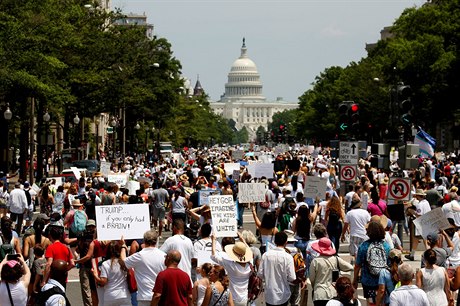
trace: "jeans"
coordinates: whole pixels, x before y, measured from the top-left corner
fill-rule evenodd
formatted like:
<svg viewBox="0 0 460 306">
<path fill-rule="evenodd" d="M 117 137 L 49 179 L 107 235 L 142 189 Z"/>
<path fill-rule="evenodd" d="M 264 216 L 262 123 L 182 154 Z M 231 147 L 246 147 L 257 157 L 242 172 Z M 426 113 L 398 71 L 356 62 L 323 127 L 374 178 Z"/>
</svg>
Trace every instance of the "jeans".
<svg viewBox="0 0 460 306">
<path fill-rule="evenodd" d="M 309 240 L 302 239 L 298 239 L 294 244 L 295 247 L 299 249 L 302 253 L 304 259 L 306 259 L 306 249 L 309 242 Z"/>
<path fill-rule="evenodd" d="M 22 226 L 24 217 L 24 213 L 18 214 L 11 212 L 10 215 L 12 221 L 17 223 L 15 229 L 17 234 L 20 235 L 21 235 Z"/>
<path fill-rule="evenodd" d="M 244 209 L 244 205 L 237 203 L 237 215 L 238 213 L 237 218 L 237 222 L 238 226 L 243 226 L 243 217 Z"/>
</svg>

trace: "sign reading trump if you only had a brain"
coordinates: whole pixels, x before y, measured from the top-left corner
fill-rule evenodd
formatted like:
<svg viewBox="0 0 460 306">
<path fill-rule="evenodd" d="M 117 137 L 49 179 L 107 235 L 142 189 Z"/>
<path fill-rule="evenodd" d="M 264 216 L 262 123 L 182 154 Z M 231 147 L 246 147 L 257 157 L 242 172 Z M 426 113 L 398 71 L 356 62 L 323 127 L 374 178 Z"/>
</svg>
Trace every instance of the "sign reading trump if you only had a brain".
<svg viewBox="0 0 460 306">
<path fill-rule="evenodd" d="M 144 233 L 150 229 L 149 206 L 145 204 L 131 204 L 127 205 L 118 205 L 96 206 L 96 219 L 98 240 L 118 240 L 123 236 L 124 239 L 138 239 L 143 238 Z"/>
<path fill-rule="evenodd" d="M 216 237 L 233 237 L 237 236 L 237 232 L 236 209 L 232 194 L 219 196 L 209 196 L 209 206 L 210 206 L 213 225 L 214 231 Z"/>
</svg>

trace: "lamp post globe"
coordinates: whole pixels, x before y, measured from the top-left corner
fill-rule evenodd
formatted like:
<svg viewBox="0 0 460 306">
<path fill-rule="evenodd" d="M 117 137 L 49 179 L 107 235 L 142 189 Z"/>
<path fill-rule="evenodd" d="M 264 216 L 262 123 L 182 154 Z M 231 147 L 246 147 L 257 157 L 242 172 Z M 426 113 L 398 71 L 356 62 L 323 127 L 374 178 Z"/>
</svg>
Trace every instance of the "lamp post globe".
<svg viewBox="0 0 460 306">
<path fill-rule="evenodd" d="M 12 115 L 13 115 L 10 109 L 9 104 L 7 104 L 6 109 L 4 113 L 4 119 L 6 120 L 10 120 L 12 119 Z"/>
<path fill-rule="evenodd" d="M 79 119 L 78 115 L 77 113 L 73 119 L 74 124 L 77 125 L 80 123 L 80 117 Z"/>
</svg>

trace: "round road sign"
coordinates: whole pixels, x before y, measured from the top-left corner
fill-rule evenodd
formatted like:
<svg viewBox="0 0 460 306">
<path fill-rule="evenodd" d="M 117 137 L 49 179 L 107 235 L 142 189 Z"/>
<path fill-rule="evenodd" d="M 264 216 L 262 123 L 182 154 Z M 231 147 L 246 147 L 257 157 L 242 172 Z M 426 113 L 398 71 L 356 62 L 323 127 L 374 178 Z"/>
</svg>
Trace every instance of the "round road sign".
<svg viewBox="0 0 460 306">
<path fill-rule="evenodd" d="M 410 198 L 410 181 L 409 179 L 397 178 L 391 178 L 389 182 L 388 189 L 388 195 L 389 199 L 398 200 L 409 200 Z"/>
<path fill-rule="evenodd" d="M 351 181 L 355 179 L 356 175 L 356 167 L 354 166 L 347 165 L 345 166 L 341 166 L 340 174 L 341 178 L 341 180 L 346 181 Z"/>
</svg>

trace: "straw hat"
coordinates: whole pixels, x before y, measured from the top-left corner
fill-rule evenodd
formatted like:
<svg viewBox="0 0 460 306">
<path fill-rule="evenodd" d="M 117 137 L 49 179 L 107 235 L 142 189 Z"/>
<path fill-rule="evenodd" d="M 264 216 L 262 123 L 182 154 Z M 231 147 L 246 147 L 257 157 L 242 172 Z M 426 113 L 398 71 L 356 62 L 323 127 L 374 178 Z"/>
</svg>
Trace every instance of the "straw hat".
<svg viewBox="0 0 460 306">
<path fill-rule="evenodd" d="M 79 207 L 83 205 L 80 201 L 79 199 L 76 199 L 72 200 L 72 206 L 77 207 Z"/>
<path fill-rule="evenodd" d="M 332 246 L 332 243 L 330 239 L 326 237 L 324 237 L 313 243 L 311 247 L 313 247 L 311 248 L 320 254 L 320 255 L 324 255 L 329 256 L 333 255 L 337 252 L 336 251 Z"/>
<path fill-rule="evenodd" d="M 388 219 L 385 215 L 377 216 L 379 215 L 374 215 L 373 217 L 372 215 L 370 222 L 366 224 L 366 228 L 368 227 L 369 223 L 374 222 L 380 223 L 383 227 L 384 229 L 387 228 L 388 223 Z"/>
<path fill-rule="evenodd" d="M 188 181 L 189 179 L 188 175 L 184 173 L 185 174 L 182 174 L 179 178 L 180 181 Z"/>
<path fill-rule="evenodd" d="M 253 254 L 250 248 L 246 246 L 243 242 L 238 241 L 234 244 L 226 245 L 225 247 L 225 251 L 228 256 L 232 260 L 239 263 L 245 263 L 249 262 L 253 260 Z"/>
<path fill-rule="evenodd" d="M 426 196 L 426 193 L 421 189 L 416 189 L 415 195 L 420 196 Z"/>
</svg>

